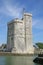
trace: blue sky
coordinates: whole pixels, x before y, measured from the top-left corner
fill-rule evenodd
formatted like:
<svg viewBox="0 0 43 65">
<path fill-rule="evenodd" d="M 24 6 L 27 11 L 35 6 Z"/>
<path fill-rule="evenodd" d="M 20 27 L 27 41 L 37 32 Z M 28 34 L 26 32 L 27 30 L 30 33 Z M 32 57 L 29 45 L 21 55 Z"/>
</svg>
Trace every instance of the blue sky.
<svg viewBox="0 0 43 65">
<path fill-rule="evenodd" d="M 8 22 L 13 19 L 17 17 L 20 18 L 21 18 L 23 10 L 24 7 L 25 9 L 25 11 L 31 13 L 32 13 L 32 34 L 33 44 L 37 42 L 43 42 L 43 0 L 0 0 L 0 46 L 2 43 L 6 43 L 7 41 L 7 22 Z"/>
</svg>

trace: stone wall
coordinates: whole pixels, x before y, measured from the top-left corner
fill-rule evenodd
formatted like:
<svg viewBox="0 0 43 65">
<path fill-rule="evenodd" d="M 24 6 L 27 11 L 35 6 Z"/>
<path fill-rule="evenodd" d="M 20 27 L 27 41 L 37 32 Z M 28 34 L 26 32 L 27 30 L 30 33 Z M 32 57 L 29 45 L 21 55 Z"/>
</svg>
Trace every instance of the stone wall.
<svg viewBox="0 0 43 65">
<path fill-rule="evenodd" d="M 24 15 L 23 20 L 16 19 L 14 20 L 10 23 L 8 23 L 8 29 L 9 27 L 8 32 L 8 37 L 7 35 L 8 39 L 7 37 L 8 43 L 8 48 L 12 49 L 12 53 L 34 53 L 32 42 L 32 14 L 26 13 L 24 13 Z"/>
</svg>

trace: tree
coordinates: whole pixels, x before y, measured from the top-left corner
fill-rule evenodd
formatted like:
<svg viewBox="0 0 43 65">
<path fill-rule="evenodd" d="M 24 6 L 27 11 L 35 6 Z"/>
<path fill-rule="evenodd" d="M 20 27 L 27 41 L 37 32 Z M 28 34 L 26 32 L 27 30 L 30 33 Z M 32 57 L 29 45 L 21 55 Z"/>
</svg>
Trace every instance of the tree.
<svg viewBox="0 0 43 65">
<path fill-rule="evenodd" d="M 42 42 L 39 42 L 35 44 L 37 45 L 39 49 L 43 49 L 43 43 Z"/>
<path fill-rule="evenodd" d="M 7 46 L 7 44 L 2 44 L 2 48 L 5 49 Z"/>
</svg>

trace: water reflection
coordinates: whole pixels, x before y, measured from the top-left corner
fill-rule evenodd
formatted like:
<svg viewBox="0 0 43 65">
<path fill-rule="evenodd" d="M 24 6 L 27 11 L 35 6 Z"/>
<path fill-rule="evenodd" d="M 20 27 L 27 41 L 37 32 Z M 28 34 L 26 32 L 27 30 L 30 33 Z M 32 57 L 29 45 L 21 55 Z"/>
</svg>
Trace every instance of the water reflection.
<svg viewBox="0 0 43 65">
<path fill-rule="evenodd" d="M 0 56 L 0 65 L 38 65 L 40 64 L 35 64 L 33 61 L 34 57 L 30 56 Z"/>
<path fill-rule="evenodd" d="M 12 65 L 12 56 L 6 56 L 5 61 L 5 65 Z"/>
<path fill-rule="evenodd" d="M 6 65 L 8 64 L 9 65 L 34 65 L 33 61 L 33 57 L 23 56 L 10 56 L 12 57 L 8 56 L 10 57 L 6 57 Z"/>
</svg>

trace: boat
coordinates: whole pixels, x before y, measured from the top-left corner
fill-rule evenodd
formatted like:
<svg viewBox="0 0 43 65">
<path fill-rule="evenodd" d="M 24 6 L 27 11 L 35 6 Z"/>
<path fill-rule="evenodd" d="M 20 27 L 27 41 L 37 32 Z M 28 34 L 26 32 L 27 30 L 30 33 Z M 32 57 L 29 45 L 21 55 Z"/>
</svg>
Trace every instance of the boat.
<svg viewBox="0 0 43 65">
<path fill-rule="evenodd" d="M 38 54 L 38 57 L 37 57 L 32 61 L 39 64 L 43 64 L 43 54 Z"/>
</svg>

